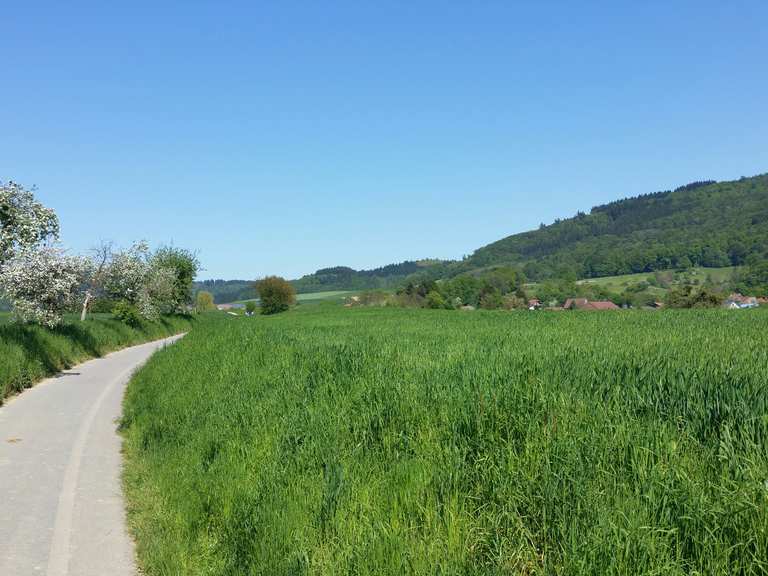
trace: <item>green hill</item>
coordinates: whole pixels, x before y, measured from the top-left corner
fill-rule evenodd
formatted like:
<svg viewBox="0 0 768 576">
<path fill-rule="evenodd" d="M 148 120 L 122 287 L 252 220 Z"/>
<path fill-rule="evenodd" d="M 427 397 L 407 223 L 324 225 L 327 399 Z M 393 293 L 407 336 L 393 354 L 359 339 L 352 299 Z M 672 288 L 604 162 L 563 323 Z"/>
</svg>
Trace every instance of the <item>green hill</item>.
<svg viewBox="0 0 768 576">
<path fill-rule="evenodd" d="M 356 270 L 343 266 L 322 269 L 292 281 L 298 292 L 346 290 L 388 289 L 418 278 L 449 278 L 465 273 L 475 274 L 495 266 L 506 265 L 521 269 L 530 282 L 558 278 L 587 279 L 693 267 L 717 268 L 743 265 L 750 261 L 765 260 L 768 252 L 768 173 L 757 176 L 724 182 L 707 181 L 691 183 L 673 190 L 662 191 L 611 202 L 535 230 L 512 235 L 478 249 L 470 256 L 460 261 L 419 260 L 403 262 L 369 270 Z M 199 289 L 212 290 L 217 302 L 254 298 L 252 282 L 216 280 L 198 284 Z"/>
<path fill-rule="evenodd" d="M 575 216 L 535 230 L 510 236 L 479 249 L 458 267 L 469 270 L 500 264 L 520 265 L 528 278 L 535 280 L 574 274 L 578 279 L 646 272 L 671 268 L 740 266 L 752 255 L 763 255 L 768 249 L 768 174 L 729 182 L 697 182 L 669 191 L 659 192 L 617 201 L 592 208 L 589 214 L 580 213 Z"/>
</svg>

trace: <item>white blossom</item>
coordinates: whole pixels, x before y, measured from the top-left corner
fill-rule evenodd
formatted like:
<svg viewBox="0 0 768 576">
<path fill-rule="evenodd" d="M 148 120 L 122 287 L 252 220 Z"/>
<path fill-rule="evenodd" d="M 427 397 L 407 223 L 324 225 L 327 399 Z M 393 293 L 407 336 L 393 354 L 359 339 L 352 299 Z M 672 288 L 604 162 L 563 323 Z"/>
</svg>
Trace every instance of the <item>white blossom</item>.
<svg viewBox="0 0 768 576">
<path fill-rule="evenodd" d="M 36 201 L 32 192 L 13 182 L 5 184 L 0 181 L 0 266 L 13 257 L 16 252 L 37 246 L 51 239 L 57 239 L 59 231 L 59 222 L 55 212 Z"/>
<path fill-rule="evenodd" d="M 60 323 L 63 313 L 72 306 L 89 273 L 90 263 L 86 258 L 68 255 L 58 247 L 44 247 L 42 248 L 26 248 L 18 251 L 12 259 L 6 262 L 0 271 L 0 287 L 13 304 L 15 314 L 20 321 L 35 322 L 52 327 Z"/>
<path fill-rule="evenodd" d="M 151 270 L 149 248 L 145 242 L 137 242 L 127 250 L 114 253 L 104 275 L 104 291 L 107 296 L 115 300 L 124 300 L 133 304 L 137 304 Z"/>
</svg>

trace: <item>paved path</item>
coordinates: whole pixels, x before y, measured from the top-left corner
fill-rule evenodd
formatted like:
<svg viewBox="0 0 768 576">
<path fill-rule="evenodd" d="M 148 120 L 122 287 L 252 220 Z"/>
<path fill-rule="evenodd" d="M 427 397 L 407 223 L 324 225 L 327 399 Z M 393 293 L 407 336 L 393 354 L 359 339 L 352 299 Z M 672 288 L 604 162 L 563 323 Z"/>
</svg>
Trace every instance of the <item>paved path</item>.
<svg viewBox="0 0 768 576">
<path fill-rule="evenodd" d="M 49 576 L 130 576 L 136 573 L 133 556 L 133 545 L 126 532 L 120 481 L 121 461 L 120 451 L 121 441 L 116 431 L 125 386 L 133 371 L 150 357 L 154 351 L 177 337 L 128 348 L 79 365 L 24 392 L 0 408 L 0 576 L 44 575 Z"/>
</svg>

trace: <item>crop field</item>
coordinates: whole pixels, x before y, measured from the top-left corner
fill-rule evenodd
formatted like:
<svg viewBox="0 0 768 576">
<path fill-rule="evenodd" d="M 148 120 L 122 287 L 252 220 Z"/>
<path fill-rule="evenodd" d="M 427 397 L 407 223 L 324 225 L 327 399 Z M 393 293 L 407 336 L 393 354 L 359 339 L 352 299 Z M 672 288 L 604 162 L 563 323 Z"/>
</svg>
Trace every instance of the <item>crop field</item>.
<svg viewBox="0 0 768 576">
<path fill-rule="evenodd" d="M 467 312 L 393 309 L 349 309 L 319 306 L 275 316 L 238 319 L 216 314 L 202 320 L 182 342 L 158 353 L 129 384 L 122 427 L 126 454 L 125 484 L 130 525 L 137 542 L 140 564 L 147 575 L 295 575 L 696 574 L 767 574 L 768 563 L 768 310 L 596 313 Z"/>
</svg>

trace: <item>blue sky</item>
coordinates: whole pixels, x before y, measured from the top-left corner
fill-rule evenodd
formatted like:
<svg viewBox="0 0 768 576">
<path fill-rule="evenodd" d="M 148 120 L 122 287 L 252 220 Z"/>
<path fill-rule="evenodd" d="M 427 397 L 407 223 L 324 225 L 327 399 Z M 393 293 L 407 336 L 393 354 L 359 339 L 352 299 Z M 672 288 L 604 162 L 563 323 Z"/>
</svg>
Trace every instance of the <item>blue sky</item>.
<svg viewBox="0 0 768 576">
<path fill-rule="evenodd" d="M 37 186 L 40 199 L 60 214 L 65 245 L 82 252 L 103 238 L 125 245 L 136 239 L 197 249 L 205 268 L 201 278 L 252 278 L 273 273 L 296 277 L 333 264 L 365 268 L 421 257 L 458 258 L 489 242 L 616 198 L 671 188 L 696 179 L 731 179 L 768 171 L 767 2 L 358 2 L 7 3 L 1 13 L 0 178 Z"/>
</svg>

